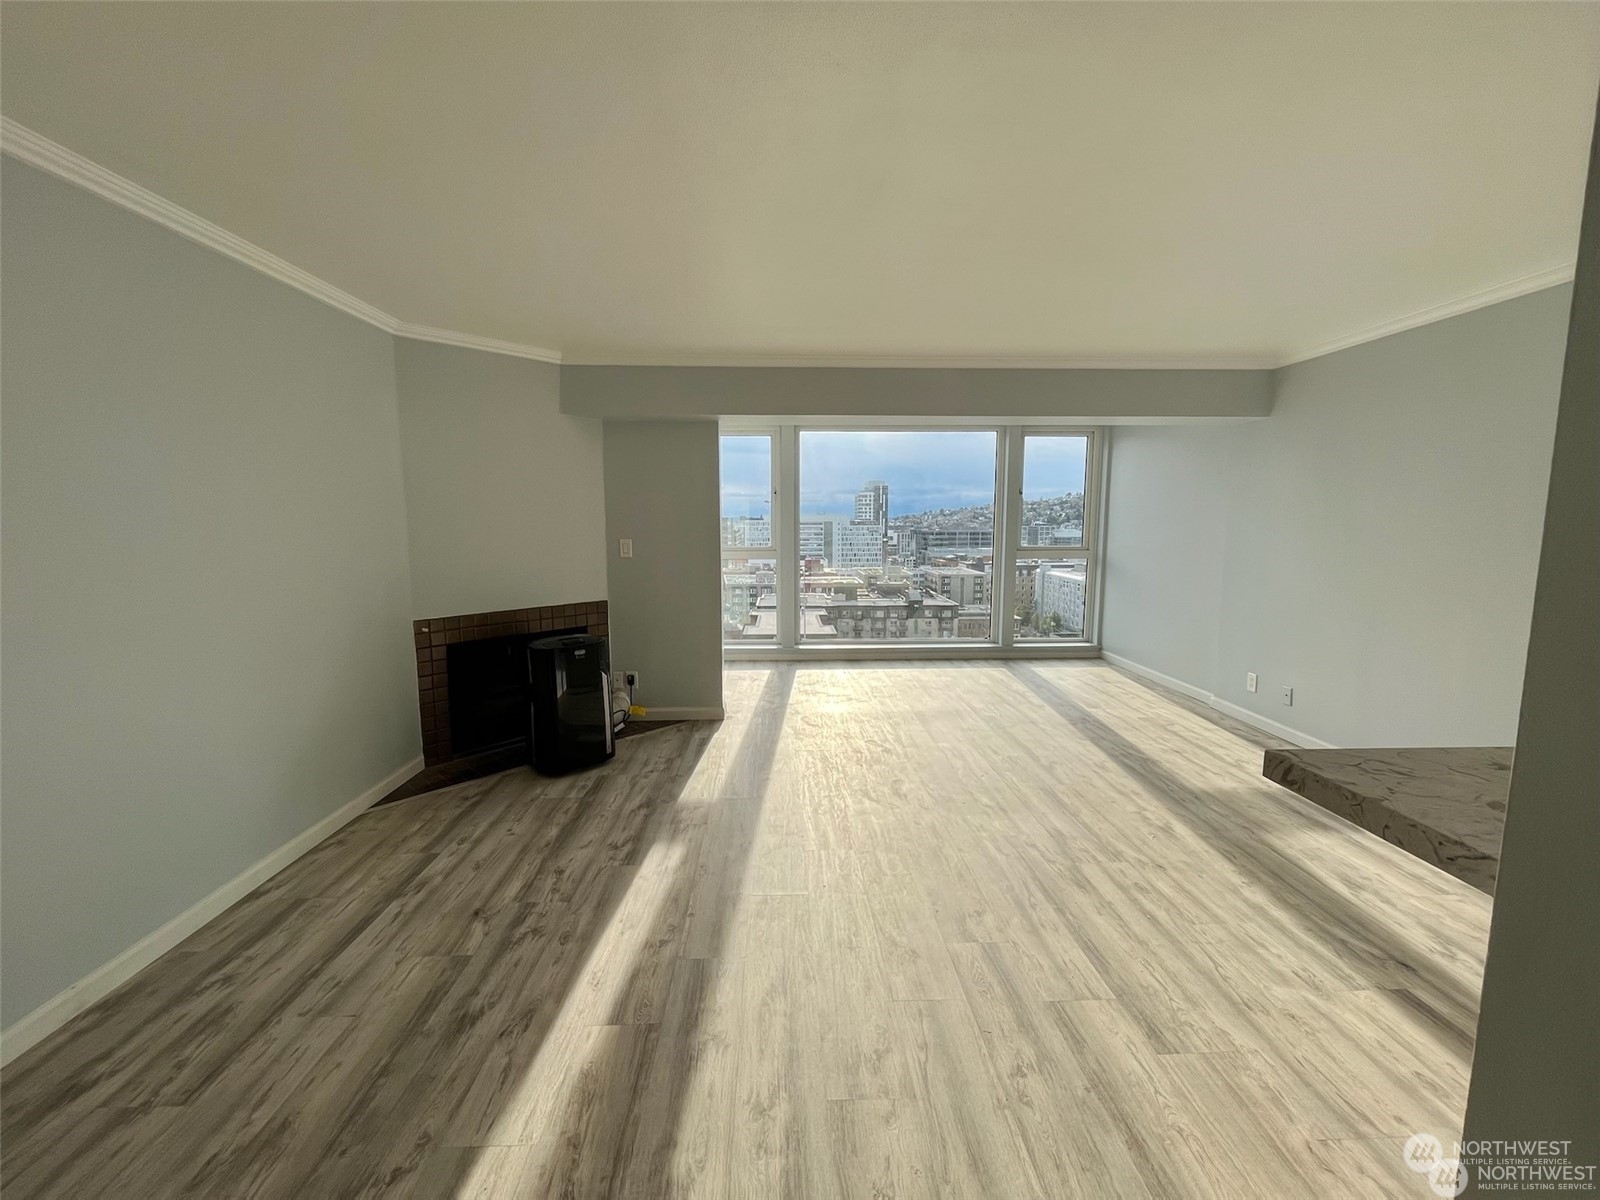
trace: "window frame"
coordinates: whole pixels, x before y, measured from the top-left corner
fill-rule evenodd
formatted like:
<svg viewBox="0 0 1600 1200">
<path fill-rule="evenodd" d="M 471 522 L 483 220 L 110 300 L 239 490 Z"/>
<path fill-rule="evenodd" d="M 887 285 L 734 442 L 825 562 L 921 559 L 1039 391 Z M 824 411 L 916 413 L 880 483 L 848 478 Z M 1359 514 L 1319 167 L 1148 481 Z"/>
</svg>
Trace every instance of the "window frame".
<svg viewBox="0 0 1600 1200">
<path fill-rule="evenodd" d="M 799 574 L 798 546 L 799 508 L 799 446 L 801 435 L 808 433 L 880 433 L 967 432 L 995 434 L 994 523 L 991 552 L 997 556 L 1001 533 L 1001 491 L 1004 484 L 1002 465 L 1006 427 L 984 423 L 935 425 L 904 423 L 843 424 L 825 423 L 797 423 L 790 426 L 792 459 L 789 470 L 795 485 L 787 491 L 793 507 L 791 517 L 796 532 L 791 604 L 795 606 L 792 640 L 781 645 L 807 655 L 828 650 L 829 643 L 814 641 L 808 646 L 801 635 L 798 600 Z M 930 648 L 991 648 L 998 645 L 998 619 L 992 603 L 988 638 L 966 640 L 956 639 L 899 640 L 863 641 L 866 648 L 878 647 L 907 651 Z M 780 568 L 778 585 L 782 590 L 784 582 Z M 785 601 L 779 597 L 780 613 Z M 785 624 L 780 616 L 780 629 Z"/>
<path fill-rule="evenodd" d="M 728 552 L 756 551 L 759 556 L 763 551 L 766 557 L 775 557 L 778 543 L 777 528 L 779 515 L 778 432 L 776 427 L 719 428 L 719 547 L 725 557 Z M 769 501 L 769 531 L 772 535 L 767 545 L 730 545 L 723 540 L 723 522 L 726 518 L 722 515 L 720 461 L 721 439 L 729 437 L 767 437 L 769 441 L 769 479 L 772 489 Z"/>
<path fill-rule="evenodd" d="M 1091 426 L 1022 425 L 1009 429 L 1015 465 L 1009 480 L 1016 520 L 1008 535 L 1008 579 L 1014 592 L 1016 565 L 1019 561 L 1062 562 L 1082 561 L 1085 565 L 1085 609 L 1083 636 L 1077 639 L 1045 636 L 1011 637 L 1010 645 L 1042 648 L 1054 645 L 1098 645 L 1100 617 L 1100 583 L 1103 536 L 1102 512 L 1104 500 L 1105 430 Z M 1023 482 L 1027 438 L 1053 436 L 1085 436 L 1084 520 L 1082 546 L 1029 546 L 1022 542 Z M 1007 613 L 1015 607 L 1008 596 Z"/>
<path fill-rule="evenodd" d="M 776 565 L 776 585 L 781 596 L 784 559 L 779 549 L 782 542 L 780 527 L 780 428 L 774 425 L 741 424 L 736 426 L 721 425 L 718 432 L 719 459 L 718 470 L 719 499 L 718 504 L 718 540 L 719 546 L 717 588 L 719 608 L 725 603 L 726 560 L 729 556 L 772 559 Z M 763 546 L 729 545 L 723 540 L 724 534 L 721 489 L 721 440 L 725 437 L 758 437 L 769 438 L 769 479 L 772 489 L 769 505 L 769 543 Z M 778 637 L 772 641 L 752 641 L 749 646 L 769 648 L 783 644 L 784 622 L 783 606 L 780 598 L 778 609 Z M 741 646 L 736 642 L 730 643 L 723 638 L 724 645 Z"/>
<path fill-rule="evenodd" d="M 772 545 L 767 547 L 720 547 L 719 568 L 729 552 L 776 559 L 778 635 L 773 641 L 723 641 L 724 657 L 733 660 L 775 660 L 925 658 L 1091 657 L 1099 654 L 1107 437 L 1104 427 L 1083 424 L 814 420 L 725 418 L 718 423 L 720 436 L 770 436 L 773 455 Z M 990 630 L 985 640 L 866 641 L 855 639 L 803 642 L 799 596 L 799 440 L 804 432 L 947 432 L 995 433 L 995 467 L 993 567 L 990 584 Z M 1022 471 L 1027 436 L 1086 436 L 1083 547 L 1025 547 L 1021 545 Z M 1007 615 L 1014 609 L 1016 563 L 1022 559 L 1085 561 L 1085 614 L 1083 638 L 1017 637 Z M 719 544 L 721 537 L 719 465 Z"/>
</svg>

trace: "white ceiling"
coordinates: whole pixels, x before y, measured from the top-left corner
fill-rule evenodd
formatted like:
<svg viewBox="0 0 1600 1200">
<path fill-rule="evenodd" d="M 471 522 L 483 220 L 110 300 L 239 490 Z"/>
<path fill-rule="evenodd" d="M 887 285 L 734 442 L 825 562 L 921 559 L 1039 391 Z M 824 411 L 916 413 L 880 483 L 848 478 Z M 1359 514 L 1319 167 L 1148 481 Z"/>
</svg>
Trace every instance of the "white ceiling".
<svg viewBox="0 0 1600 1200">
<path fill-rule="evenodd" d="M 1575 256 L 1584 164 L 1600 72 L 1600 4 L 860 4 L 43 4 L 10 0 L 3 6 L 3 114 L 407 322 L 559 351 L 566 362 L 801 361 L 1284 361 L 1480 297 L 1507 295 L 1559 277 Z"/>
</svg>

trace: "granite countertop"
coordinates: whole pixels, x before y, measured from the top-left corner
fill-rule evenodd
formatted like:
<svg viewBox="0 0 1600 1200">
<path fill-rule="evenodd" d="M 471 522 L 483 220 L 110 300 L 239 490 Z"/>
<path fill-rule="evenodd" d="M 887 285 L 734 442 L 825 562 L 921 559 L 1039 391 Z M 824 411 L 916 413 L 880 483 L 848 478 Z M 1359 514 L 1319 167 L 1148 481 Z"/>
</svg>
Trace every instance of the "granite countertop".
<svg viewBox="0 0 1600 1200">
<path fill-rule="evenodd" d="M 1514 751 L 1508 747 L 1455 747 L 1445 748 L 1315 749 L 1269 749 L 1264 754 L 1263 776 L 1446 871 L 1486 893 L 1493 895 Z"/>
</svg>

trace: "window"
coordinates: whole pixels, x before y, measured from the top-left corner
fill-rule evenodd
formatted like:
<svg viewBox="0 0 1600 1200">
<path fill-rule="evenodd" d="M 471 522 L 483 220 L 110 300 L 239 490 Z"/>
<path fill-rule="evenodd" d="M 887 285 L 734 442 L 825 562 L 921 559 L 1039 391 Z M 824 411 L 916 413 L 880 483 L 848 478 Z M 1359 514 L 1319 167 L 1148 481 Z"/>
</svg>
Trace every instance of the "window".
<svg viewBox="0 0 1600 1200">
<path fill-rule="evenodd" d="M 993 430 L 799 430 L 798 435 L 798 503 L 799 567 L 796 587 L 801 643 L 853 641 L 988 641 L 993 635 L 988 583 L 993 565 L 997 436 Z"/>
<path fill-rule="evenodd" d="M 773 484 L 773 437 L 769 434 L 722 436 L 720 440 L 722 543 L 724 547 L 772 546 Z"/>
<path fill-rule="evenodd" d="M 725 641 L 775 642 L 778 636 L 776 538 L 774 528 L 774 437 L 771 433 L 727 435 L 720 437 L 720 516 L 722 556 L 722 615 Z"/>
<path fill-rule="evenodd" d="M 1014 640 L 1085 641 L 1091 608 L 1090 473 L 1092 438 L 1088 432 L 1055 433 L 1029 432 L 1022 435 L 1017 535 L 1013 545 L 1014 580 L 1012 605 Z"/>
<path fill-rule="evenodd" d="M 1098 485 L 1103 440 L 1098 430 L 1058 428 L 809 428 L 788 424 L 752 428 L 725 424 L 721 440 L 721 603 L 726 644 L 824 652 L 831 646 L 975 646 L 1093 642 L 1097 624 Z"/>
<path fill-rule="evenodd" d="M 1087 471 L 1088 438 L 1085 434 L 1037 435 L 1024 436 L 1020 546 L 1026 547 L 1082 547 L 1084 543 L 1085 484 Z"/>
</svg>

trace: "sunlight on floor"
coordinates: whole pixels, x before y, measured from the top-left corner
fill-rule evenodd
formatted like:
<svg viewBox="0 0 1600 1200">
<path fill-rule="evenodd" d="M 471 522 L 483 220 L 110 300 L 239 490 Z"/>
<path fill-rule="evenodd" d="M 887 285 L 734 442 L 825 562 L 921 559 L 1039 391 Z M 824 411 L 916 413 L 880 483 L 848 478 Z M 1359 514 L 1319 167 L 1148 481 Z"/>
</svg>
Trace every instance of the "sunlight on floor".
<svg viewBox="0 0 1600 1200">
<path fill-rule="evenodd" d="M 568 991 L 535 1059 L 497 1117 L 485 1146 L 517 1148 L 515 1154 L 480 1153 L 458 1186 L 457 1196 L 497 1196 L 532 1193 L 515 1191 L 515 1185 L 530 1187 L 546 1175 L 549 1154 L 560 1152 L 561 1115 L 583 1106 L 585 1091 L 610 1068 L 618 1030 L 632 1019 L 624 1011 L 636 964 L 644 961 L 664 903 L 688 860 L 683 841 L 666 836 L 651 844 L 630 886 L 578 974 L 577 983 Z"/>
</svg>

